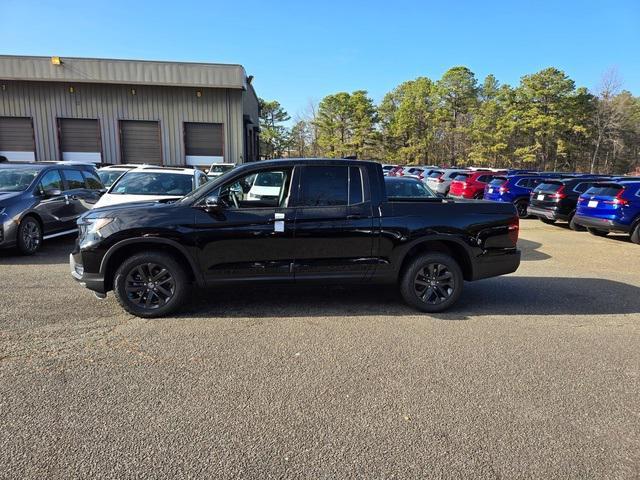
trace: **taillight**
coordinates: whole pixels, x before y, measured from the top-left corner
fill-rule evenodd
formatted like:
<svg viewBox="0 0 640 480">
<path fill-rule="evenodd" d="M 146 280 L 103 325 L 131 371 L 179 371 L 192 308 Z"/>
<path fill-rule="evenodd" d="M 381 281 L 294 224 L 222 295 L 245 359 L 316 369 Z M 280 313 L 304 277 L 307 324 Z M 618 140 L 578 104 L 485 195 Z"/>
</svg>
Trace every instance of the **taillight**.
<svg viewBox="0 0 640 480">
<path fill-rule="evenodd" d="M 519 217 L 515 216 L 512 220 L 508 227 L 508 235 L 514 246 L 518 243 L 517 242 L 519 234 Z"/>
<path fill-rule="evenodd" d="M 558 199 L 562 199 L 566 197 L 567 196 L 564 192 L 564 185 L 562 185 L 557 191 L 557 192 L 551 195 L 549 195 L 553 198 Z"/>
<path fill-rule="evenodd" d="M 624 189 L 621 189 L 616 195 L 613 200 L 607 201 L 603 201 L 604 204 L 616 205 L 625 206 L 629 204 L 629 201 L 621 197 L 624 192 Z"/>
<path fill-rule="evenodd" d="M 502 186 L 499 188 L 499 192 L 501 193 L 505 193 L 509 192 L 509 190 L 507 186 Z"/>
<path fill-rule="evenodd" d="M 439 183 L 443 183 L 444 181 L 445 180 L 441 178 L 438 178 L 435 180 Z"/>
</svg>

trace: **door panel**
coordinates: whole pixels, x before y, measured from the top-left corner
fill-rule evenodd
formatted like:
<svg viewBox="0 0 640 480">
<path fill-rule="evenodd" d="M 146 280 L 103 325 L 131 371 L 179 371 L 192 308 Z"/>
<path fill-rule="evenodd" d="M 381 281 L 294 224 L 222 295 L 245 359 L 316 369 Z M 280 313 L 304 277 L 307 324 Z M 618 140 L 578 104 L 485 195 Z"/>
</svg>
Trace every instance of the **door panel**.
<svg viewBox="0 0 640 480">
<path fill-rule="evenodd" d="M 64 183 L 60 171 L 56 170 L 50 170 L 44 174 L 38 185 L 37 193 L 42 197 L 35 209 L 43 221 L 43 234 L 46 235 L 75 228 L 75 216 L 74 207 L 67 198 L 64 191 Z M 62 194 L 46 198 L 44 192 L 47 190 L 60 190 Z"/>
</svg>

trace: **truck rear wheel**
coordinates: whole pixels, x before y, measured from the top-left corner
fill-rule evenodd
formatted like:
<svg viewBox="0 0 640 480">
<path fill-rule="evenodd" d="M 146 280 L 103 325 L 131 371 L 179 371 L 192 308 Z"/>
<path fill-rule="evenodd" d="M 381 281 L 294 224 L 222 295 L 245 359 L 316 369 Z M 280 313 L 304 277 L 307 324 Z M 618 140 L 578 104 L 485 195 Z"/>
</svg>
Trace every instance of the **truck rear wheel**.
<svg viewBox="0 0 640 480">
<path fill-rule="evenodd" d="M 189 279 L 183 267 L 172 256 L 164 252 L 152 251 L 134 255 L 125 260 L 116 271 L 114 279 L 114 293 L 120 305 L 128 312 L 138 317 L 149 318 L 165 316 L 177 310 L 184 302 L 187 296 Z"/>
<path fill-rule="evenodd" d="M 444 311 L 457 301 L 462 291 L 464 279 L 459 264 L 450 255 L 435 252 L 423 254 L 413 259 L 405 270 L 400 280 L 400 287 L 401 293 L 406 303 L 415 308 L 424 312 L 432 313 Z"/>
</svg>

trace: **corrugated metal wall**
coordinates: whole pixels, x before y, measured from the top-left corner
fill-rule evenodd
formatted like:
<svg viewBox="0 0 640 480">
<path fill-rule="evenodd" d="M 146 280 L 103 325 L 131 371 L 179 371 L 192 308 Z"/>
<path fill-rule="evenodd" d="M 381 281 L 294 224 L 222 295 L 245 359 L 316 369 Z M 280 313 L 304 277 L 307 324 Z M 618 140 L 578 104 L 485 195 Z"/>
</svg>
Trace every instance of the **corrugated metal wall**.
<svg viewBox="0 0 640 480">
<path fill-rule="evenodd" d="M 185 161 L 183 122 L 208 122 L 224 124 L 224 147 L 225 161 L 243 163 L 243 90 L 182 87 L 167 87 L 131 85 L 71 84 L 62 83 L 7 81 L 0 79 L 0 116 L 12 116 L 33 117 L 37 156 L 37 160 L 60 160 L 56 118 L 97 118 L 100 122 L 104 163 L 120 163 L 118 120 L 154 120 L 160 122 L 164 165 L 183 165 Z M 201 91 L 201 96 L 197 98 L 196 91 Z M 69 90 L 70 86 L 75 90 L 72 94 Z"/>
</svg>

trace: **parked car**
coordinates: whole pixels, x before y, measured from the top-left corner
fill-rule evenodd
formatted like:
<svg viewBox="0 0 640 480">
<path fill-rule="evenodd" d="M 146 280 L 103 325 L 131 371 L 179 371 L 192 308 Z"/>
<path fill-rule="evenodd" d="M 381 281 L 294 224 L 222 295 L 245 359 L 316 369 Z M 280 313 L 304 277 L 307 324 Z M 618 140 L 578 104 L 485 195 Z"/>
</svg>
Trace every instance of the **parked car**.
<svg viewBox="0 0 640 480">
<path fill-rule="evenodd" d="M 458 174 L 451 183 L 449 193 L 449 197 L 458 198 L 482 199 L 484 195 L 484 190 L 487 184 L 496 176 L 504 173 L 505 172 L 495 173 L 490 171 L 476 170 L 471 172 Z"/>
<path fill-rule="evenodd" d="M 208 181 L 208 177 L 201 170 L 190 168 L 144 166 L 126 172 L 117 179 L 97 203 L 94 208 L 98 208 L 112 205 L 142 201 L 156 201 L 160 200 L 167 201 L 179 199 Z"/>
<path fill-rule="evenodd" d="M 568 222 L 571 230 L 581 230 L 584 228 L 574 222 L 574 217 L 579 196 L 584 193 L 597 182 L 605 180 L 604 178 L 590 177 L 573 177 L 575 178 L 555 179 L 545 179 L 530 192 L 530 200 L 528 208 L 528 214 L 536 216 L 542 221 L 546 223 L 554 223 L 557 221 L 563 221 Z"/>
<path fill-rule="evenodd" d="M 437 312 L 450 307 L 460 296 L 464 282 L 513 272 L 519 267 L 520 253 L 516 247 L 519 221 L 514 207 L 508 204 L 460 201 L 436 198 L 388 198 L 381 166 L 376 162 L 320 159 L 290 159 L 245 164 L 174 203 L 145 202 L 125 207 L 119 205 L 93 210 L 78 220 L 80 235 L 70 259 L 71 273 L 79 282 L 102 297 L 111 289 L 125 311 L 143 317 L 162 316 L 174 311 L 185 301 L 192 284 L 203 286 L 249 283 L 397 283 L 406 303 L 422 311 Z M 264 174 L 279 174 L 279 195 L 253 200 L 243 188 L 251 179 Z"/>
<path fill-rule="evenodd" d="M 122 175 L 126 172 L 139 167 L 141 165 L 127 164 L 120 164 L 116 165 L 111 165 L 103 167 L 98 169 L 97 172 L 104 186 L 108 188 Z"/>
<path fill-rule="evenodd" d="M 382 167 L 383 173 L 385 176 L 393 169 L 397 167 L 397 165 L 385 164 L 383 164 Z"/>
<path fill-rule="evenodd" d="M 21 164 L 4 161 L 0 166 L 0 248 L 17 247 L 22 254 L 29 255 L 36 253 L 41 246 L 43 240 L 63 235 L 77 233 L 76 219 L 88 210 L 97 202 L 104 191 L 104 187 L 93 167 L 81 165 L 59 164 L 53 162 L 27 163 Z"/>
<path fill-rule="evenodd" d="M 214 178 L 220 176 L 236 167 L 236 163 L 213 163 L 209 168 L 206 173 L 210 178 Z"/>
<path fill-rule="evenodd" d="M 525 175 L 500 176 L 496 176 L 486 185 L 483 197 L 486 200 L 511 203 L 515 205 L 519 216 L 524 219 L 528 214 L 527 210 L 530 198 L 530 192 L 545 178 L 538 175 L 523 174 Z"/>
<path fill-rule="evenodd" d="M 461 174 L 470 172 L 468 170 L 462 169 L 443 169 L 439 170 L 435 170 L 427 177 L 427 184 L 432 191 L 446 196 L 449 192 L 451 184 L 454 178 Z"/>
<path fill-rule="evenodd" d="M 613 182 L 607 181 L 593 185 L 579 197 L 574 222 L 588 229 L 590 233 L 599 236 L 604 236 L 611 232 L 617 232 L 628 233 L 633 243 L 640 244 L 640 181 L 625 181 Z"/>
<path fill-rule="evenodd" d="M 406 167 L 400 166 L 395 166 L 387 172 L 387 176 L 403 176 L 403 172 Z"/>
<path fill-rule="evenodd" d="M 438 196 L 419 179 L 412 177 L 391 177 L 385 176 L 385 183 L 387 198 L 434 198 Z"/>
</svg>

